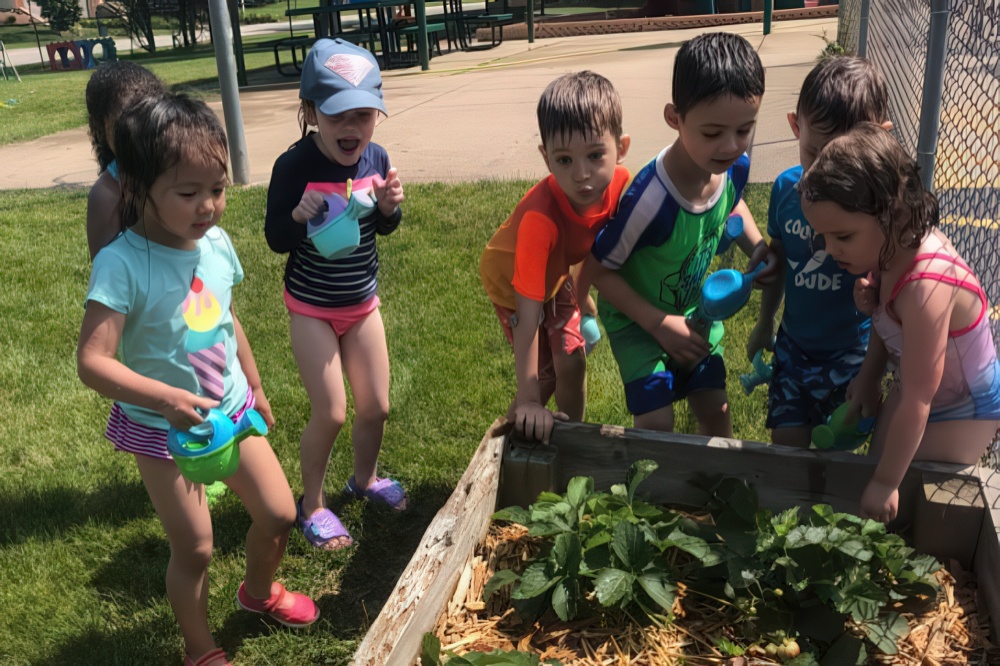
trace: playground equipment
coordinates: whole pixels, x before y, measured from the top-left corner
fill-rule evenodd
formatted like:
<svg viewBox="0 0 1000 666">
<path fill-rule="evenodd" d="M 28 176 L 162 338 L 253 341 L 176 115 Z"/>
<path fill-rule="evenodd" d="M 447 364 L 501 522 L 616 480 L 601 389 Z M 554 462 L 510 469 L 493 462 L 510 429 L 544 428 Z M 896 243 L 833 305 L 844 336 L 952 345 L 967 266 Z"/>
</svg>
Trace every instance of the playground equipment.
<svg viewBox="0 0 1000 666">
<path fill-rule="evenodd" d="M 46 45 L 52 71 L 66 71 L 96 68 L 99 62 L 109 62 L 117 60 L 117 51 L 114 40 L 108 36 L 99 38 L 50 43 Z M 95 47 L 101 47 L 101 56 L 98 61 L 94 56 Z"/>
<path fill-rule="evenodd" d="M 208 413 L 204 422 L 193 427 L 186 433 L 170 427 L 167 437 L 167 448 L 184 477 L 193 482 L 209 484 L 222 480 L 232 475 L 239 466 L 239 442 L 250 436 L 264 436 L 269 431 L 262 415 L 254 409 L 247 409 L 236 424 L 222 411 L 213 407 Z"/>
<path fill-rule="evenodd" d="M 307 234 L 321 254 L 328 259 L 337 259 L 350 255 L 360 246 L 360 232 L 359 219 L 370 215 L 377 202 L 365 191 L 359 192 L 351 192 L 351 180 L 347 184 L 346 198 L 336 193 L 324 194 L 325 203 L 323 213 L 310 220 L 307 226 Z"/>
<path fill-rule="evenodd" d="M 812 430 L 812 443 L 817 449 L 826 450 L 851 451 L 856 449 L 866 442 L 874 427 L 876 417 L 858 418 L 858 412 L 850 413 L 850 402 L 845 402 L 834 411 L 825 424 L 817 426 Z"/>
</svg>

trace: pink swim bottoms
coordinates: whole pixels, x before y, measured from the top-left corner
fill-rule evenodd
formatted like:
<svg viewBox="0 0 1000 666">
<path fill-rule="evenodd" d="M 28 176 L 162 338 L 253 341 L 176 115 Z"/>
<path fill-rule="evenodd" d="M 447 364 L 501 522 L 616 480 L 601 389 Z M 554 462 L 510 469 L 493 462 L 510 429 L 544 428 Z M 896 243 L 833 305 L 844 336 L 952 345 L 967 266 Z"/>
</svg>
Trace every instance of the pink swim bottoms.
<svg viewBox="0 0 1000 666">
<path fill-rule="evenodd" d="M 381 305 L 377 294 L 360 304 L 342 307 L 324 308 L 305 303 L 293 297 L 286 289 L 284 295 L 284 301 L 289 312 L 328 322 L 337 336 L 341 337 L 356 324 L 364 319 Z"/>
</svg>

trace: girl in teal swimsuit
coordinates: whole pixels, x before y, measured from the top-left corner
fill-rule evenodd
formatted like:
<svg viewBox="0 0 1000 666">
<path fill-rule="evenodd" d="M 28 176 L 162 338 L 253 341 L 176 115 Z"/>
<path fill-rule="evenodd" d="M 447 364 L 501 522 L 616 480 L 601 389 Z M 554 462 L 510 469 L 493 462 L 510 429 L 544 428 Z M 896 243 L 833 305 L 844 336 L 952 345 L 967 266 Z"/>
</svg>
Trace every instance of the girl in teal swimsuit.
<svg viewBox="0 0 1000 666">
<path fill-rule="evenodd" d="M 874 124 L 864 123 L 829 143 L 799 183 L 804 213 L 816 231 L 825 237 L 827 251 L 841 267 L 856 275 L 873 274 L 880 285 L 868 352 L 861 371 L 848 390 L 848 397 L 867 414 L 879 408 L 881 381 L 888 364 L 898 375 L 882 404 L 871 449 L 880 460 L 861 498 L 861 515 L 889 522 L 897 513 L 899 484 L 912 460 L 930 460 L 973 465 L 980 459 L 1000 427 L 1000 367 L 989 321 L 989 303 L 978 278 L 939 229 L 937 199 L 923 188 L 916 164 L 889 133 Z"/>
</svg>

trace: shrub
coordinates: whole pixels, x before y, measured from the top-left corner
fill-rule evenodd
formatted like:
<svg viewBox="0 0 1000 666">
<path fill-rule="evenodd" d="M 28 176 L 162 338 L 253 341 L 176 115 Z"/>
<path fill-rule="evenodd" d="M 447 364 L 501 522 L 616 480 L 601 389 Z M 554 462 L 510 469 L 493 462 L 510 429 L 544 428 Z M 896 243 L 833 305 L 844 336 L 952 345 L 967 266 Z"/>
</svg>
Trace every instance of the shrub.
<svg viewBox="0 0 1000 666">
<path fill-rule="evenodd" d="M 58 32 L 69 31 L 73 26 L 79 22 L 82 16 L 82 8 L 77 0 L 40 0 L 41 15 L 48 20 L 52 29 Z"/>
</svg>

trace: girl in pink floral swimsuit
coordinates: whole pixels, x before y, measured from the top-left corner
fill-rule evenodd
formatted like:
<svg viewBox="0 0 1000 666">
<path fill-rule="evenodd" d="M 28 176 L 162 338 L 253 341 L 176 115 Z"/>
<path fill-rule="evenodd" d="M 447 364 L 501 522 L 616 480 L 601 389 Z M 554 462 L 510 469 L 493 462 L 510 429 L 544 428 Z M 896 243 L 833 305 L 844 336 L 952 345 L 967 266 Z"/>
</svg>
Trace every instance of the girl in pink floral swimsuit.
<svg viewBox="0 0 1000 666">
<path fill-rule="evenodd" d="M 878 278 L 878 305 L 873 315 L 873 332 L 863 367 L 848 391 L 848 397 L 867 415 L 880 408 L 881 381 L 889 362 L 899 374 L 881 407 L 871 449 L 880 460 L 861 498 L 862 515 L 887 522 L 896 516 L 899 486 L 912 459 L 973 464 L 980 459 L 1000 427 L 1000 365 L 989 324 L 989 305 L 979 280 L 939 229 L 937 199 L 923 188 L 916 164 L 886 130 L 865 122 L 829 143 L 799 183 L 804 213 L 817 233 L 824 235 L 827 250 L 841 267 L 856 275 L 875 274 Z"/>
</svg>

